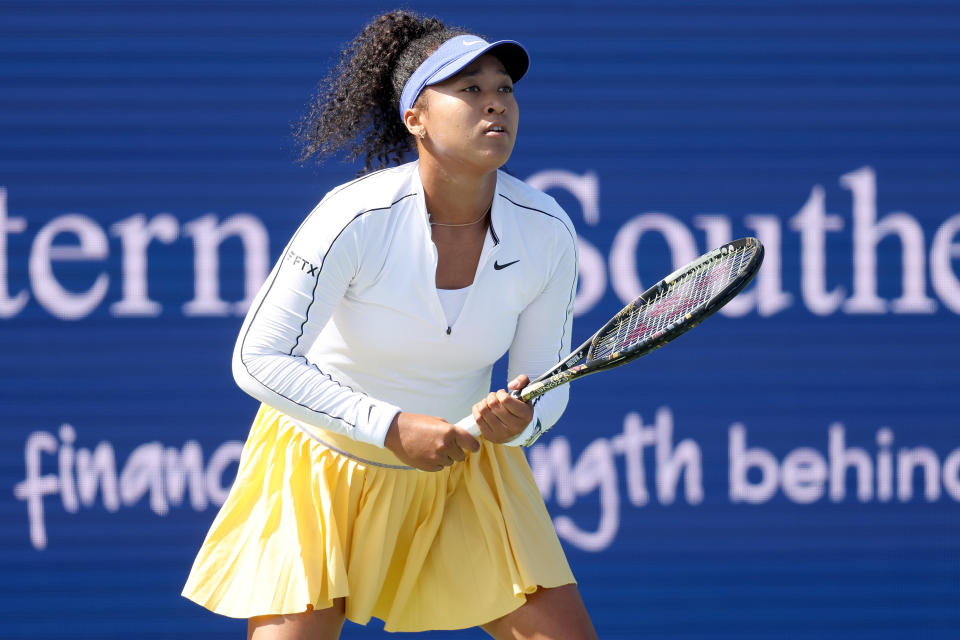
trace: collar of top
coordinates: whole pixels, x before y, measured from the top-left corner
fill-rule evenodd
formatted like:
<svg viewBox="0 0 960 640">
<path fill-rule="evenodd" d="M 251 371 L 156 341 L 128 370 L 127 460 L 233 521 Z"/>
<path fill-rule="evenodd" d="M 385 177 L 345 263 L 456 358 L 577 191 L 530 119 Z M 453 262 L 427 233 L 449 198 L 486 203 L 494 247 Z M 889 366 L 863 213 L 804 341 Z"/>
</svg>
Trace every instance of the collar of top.
<svg viewBox="0 0 960 640">
<path fill-rule="evenodd" d="M 414 72 L 406 83 L 401 94 L 399 108 L 401 119 L 407 109 L 410 109 L 425 87 L 441 82 L 455 75 L 480 56 L 489 53 L 499 58 L 513 81 L 518 81 L 526 72 L 529 66 L 529 55 L 521 44 L 512 40 L 502 40 L 490 43 L 477 36 L 471 35 L 463 35 L 449 39 L 434 51 Z"/>
</svg>

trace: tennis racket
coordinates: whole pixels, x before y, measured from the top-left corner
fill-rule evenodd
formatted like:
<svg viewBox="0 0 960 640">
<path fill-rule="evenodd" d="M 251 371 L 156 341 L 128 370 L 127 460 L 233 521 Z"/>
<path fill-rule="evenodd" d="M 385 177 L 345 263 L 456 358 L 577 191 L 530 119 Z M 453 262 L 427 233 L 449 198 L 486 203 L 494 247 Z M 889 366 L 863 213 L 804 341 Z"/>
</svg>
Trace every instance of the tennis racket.
<svg viewBox="0 0 960 640">
<path fill-rule="evenodd" d="M 643 356 L 675 339 L 715 313 L 747 286 L 757 272 L 762 262 L 764 250 L 758 239 L 748 237 L 731 242 L 711 251 L 669 275 L 643 293 L 609 320 L 601 329 L 563 360 L 521 390 L 512 392 L 513 396 L 529 402 L 550 390 L 588 375 L 620 366 Z M 476 437 L 482 435 L 471 414 L 456 424 Z M 525 443 L 525 447 L 531 445 L 541 434 L 538 429 Z"/>
</svg>

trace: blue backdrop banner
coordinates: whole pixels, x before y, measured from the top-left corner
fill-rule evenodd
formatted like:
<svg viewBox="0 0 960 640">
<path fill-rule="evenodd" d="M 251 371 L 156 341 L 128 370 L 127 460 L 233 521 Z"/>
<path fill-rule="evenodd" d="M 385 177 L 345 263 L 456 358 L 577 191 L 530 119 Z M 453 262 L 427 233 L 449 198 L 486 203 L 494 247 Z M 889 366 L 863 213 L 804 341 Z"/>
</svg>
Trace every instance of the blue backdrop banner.
<svg viewBox="0 0 960 640">
<path fill-rule="evenodd" d="M 766 245 L 766 262 L 752 286 L 708 323 L 626 369 L 577 382 L 562 422 L 527 454 L 601 638 L 954 638 L 960 634 L 960 8 L 949 0 L 858 2 L 682 1 L 532 2 L 419 3 L 413 8 L 494 38 L 517 38 L 531 51 L 532 69 L 517 87 L 522 126 L 509 172 L 556 197 L 578 228 L 581 261 L 574 340 L 580 342 L 630 299 L 674 268 L 731 238 L 753 235 Z M 230 486 L 257 403 L 237 389 L 229 372 L 233 342 L 252 298 L 297 225 L 328 189 L 353 177 L 358 167 L 333 161 L 318 168 L 298 166 L 291 130 L 341 49 L 372 16 L 394 7 L 380 2 L 212 0 L 128 1 L 6 0 L 0 7 L 0 396 L 0 636 L 14 638 L 242 637 L 245 622 L 217 617 L 178 596 L 194 555 Z M 380 638 L 383 625 L 347 626 L 344 638 Z M 416 637 L 487 637 L 475 630 Z"/>
</svg>

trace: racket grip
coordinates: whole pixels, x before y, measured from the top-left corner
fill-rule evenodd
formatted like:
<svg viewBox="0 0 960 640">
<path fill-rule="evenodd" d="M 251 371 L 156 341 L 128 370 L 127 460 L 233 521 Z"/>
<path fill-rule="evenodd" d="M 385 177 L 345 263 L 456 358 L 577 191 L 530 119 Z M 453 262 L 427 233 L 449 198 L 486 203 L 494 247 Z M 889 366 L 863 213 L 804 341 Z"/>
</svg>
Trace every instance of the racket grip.
<svg viewBox="0 0 960 640">
<path fill-rule="evenodd" d="M 471 414 L 462 419 L 456 423 L 456 426 L 465 430 L 476 438 L 481 437 L 481 432 L 476 422 Z"/>
</svg>

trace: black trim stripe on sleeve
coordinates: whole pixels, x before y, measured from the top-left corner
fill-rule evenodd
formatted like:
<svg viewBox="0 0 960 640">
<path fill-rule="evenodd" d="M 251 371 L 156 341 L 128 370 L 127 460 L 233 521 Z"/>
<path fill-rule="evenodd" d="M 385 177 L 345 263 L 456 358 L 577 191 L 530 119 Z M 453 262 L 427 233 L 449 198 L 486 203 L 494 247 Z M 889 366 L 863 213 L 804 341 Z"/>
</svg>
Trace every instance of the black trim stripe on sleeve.
<svg viewBox="0 0 960 640">
<path fill-rule="evenodd" d="M 578 258 L 578 251 L 576 235 L 562 219 L 555 215 L 548 212 L 518 203 L 501 193 L 499 195 L 515 206 L 519 208 L 540 213 L 557 220 L 569 234 L 573 243 L 573 247 L 577 268 L 579 263 Z M 577 285 L 577 272 L 575 274 L 568 303 L 566 316 L 564 322 L 564 329 L 570 322 L 573 309 L 573 302 L 575 298 Z M 557 360 L 560 361 L 566 353 L 564 353 L 563 340 L 566 329 L 561 332 L 561 342 L 558 351 Z"/>
<path fill-rule="evenodd" d="M 356 393 L 357 391 L 348 385 L 346 385 L 334 378 L 331 374 L 324 371 L 316 364 L 310 361 L 303 355 L 293 356 L 298 359 L 302 359 L 306 365 L 313 368 L 336 385 L 349 390 L 352 392 Z"/>
<path fill-rule="evenodd" d="M 342 417 L 333 415 L 307 406 L 272 389 L 251 372 L 244 357 L 245 341 L 264 303 L 276 281 L 282 268 L 282 264 L 277 269 L 272 280 L 245 330 L 240 349 L 240 360 L 249 376 L 265 388 L 278 395 L 288 401 L 311 411 L 345 423 L 353 430 L 356 426 Z M 305 319 L 301 326 L 300 333 L 290 351 L 287 355 L 292 355 L 304 332 L 305 325 L 309 316 L 309 311 L 315 300 L 315 293 L 325 259 L 336 240 L 340 237 L 347 226 L 364 215 L 378 211 L 389 211 L 397 204 L 407 198 L 417 194 L 414 192 L 401 197 L 388 206 L 366 210 L 359 213 L 345 223 L 326 251 L 318 269 L 318 273 L 312 293 L 312 297 L 305 313 Z M 315 209 L 313 213 L 305 219 L 286 246 L 283 253 L 284 256 L 311 217 L 319 213 L 319 209 Z M 313 363 L 314 368 L 322 374 L 327 375 L 318 367 Z M 350 183 L 353 184 L 370 176 L 364 176 Z M 304 361 L 308 362 L 304 356 Z"/>
<path fill-rule="evenodd" d="M 300 331 L 294 344 L 291 348 L 289 355 L 293 355 L 293 352 L 299 344 L 299 340 L 303 335 L 305 326 L 309 319 L 309 312 L 315 300 L 315 292 L 319 282 L 319 278 L 326 260 L 335 243 L 351 223 L 363 216 L 371 212 L 390 210 L 401 201 L 417 194 L 415 192 L 406 195 L 393 202 L 390 206 L 377 208 L 364 211 L 359 213 L 346 223 L 330 243 L 320 263 L 311 297 L 311 301 L 307 307 L 304 320 L 301 325 Z"/>
</svg>

